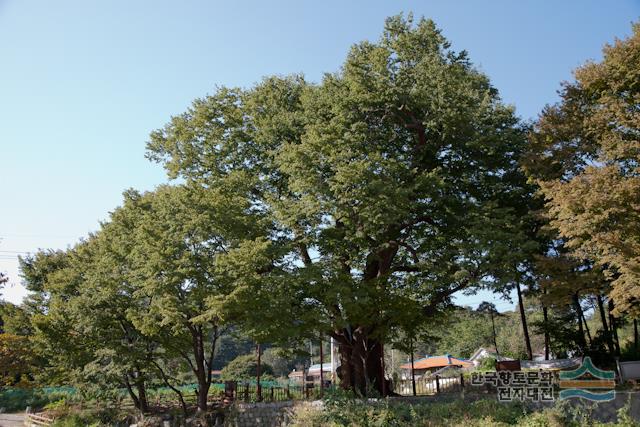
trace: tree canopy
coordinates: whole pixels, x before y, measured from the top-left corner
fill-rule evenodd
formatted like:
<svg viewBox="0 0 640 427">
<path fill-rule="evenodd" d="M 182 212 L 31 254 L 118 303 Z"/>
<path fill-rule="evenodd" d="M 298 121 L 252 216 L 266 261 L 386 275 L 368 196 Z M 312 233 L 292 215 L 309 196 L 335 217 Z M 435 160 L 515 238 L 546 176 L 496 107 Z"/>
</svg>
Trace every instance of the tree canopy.
<svg viewBox="0 0 640 427">
<path fill-rule="evenodd" d="M 504 105 L 486 76 L 473 67 L 465 51 L 455 52 L 432 21 L 398 17 L 388 19 L 379 42 L 363 42 L 352 47 L 340 71 L 326 75 L 320 84 L 308 83 L 302 76 L 268 77 L 251 89 L 219 88 L 214 94 L 195 101 L 190 109 L 153 134 L 147 148 L 149 157 L 164 164 L 170 177 L 180 177 L 191 185 L 210 190 L 227 189 L 244 202 L 251 213 L 267 220 L 270 231 L 259 240 L 229 255 L 236 273 L 233 300 L 254 318 L 245 319 L 257 335 L 272 339 L 282 332 L 292 337 L 292 325 L 299 331 L 329 334 L 339 341 L 345 385 L 363 391 L 372 384 L 380 389 L 380 343 L 394 326 L 423 321 L 446 306 L 455 292 L 490 280 L 513 279 L 526 237 L 516 210 L 526 192 L 517 161 L 524 145 L 524 132 L 510 107 Z"/>
<path fill-rule="evenodd" d="M 575 70 L 575 81 L 563 84 L 560 103 L 544 108 L 532 137 L 532 153 L 526 165 L 528 170 L 537 180 L 546 199 L 552 226 L 556 228 L 575 258 L 592 260 L 602 270 L 612 287 L 610 295 L 615 302 L 618 313 L 633 311 L 637 316 L 640 278 L 639 209 L 640 182 L 638 164 L 640 157 L 640 117 L 637 107 L 640 97 L 640 24 L 634 24 L 632 36 L 604 47 L 602 62 L 590 62 Z"/>
</svg>

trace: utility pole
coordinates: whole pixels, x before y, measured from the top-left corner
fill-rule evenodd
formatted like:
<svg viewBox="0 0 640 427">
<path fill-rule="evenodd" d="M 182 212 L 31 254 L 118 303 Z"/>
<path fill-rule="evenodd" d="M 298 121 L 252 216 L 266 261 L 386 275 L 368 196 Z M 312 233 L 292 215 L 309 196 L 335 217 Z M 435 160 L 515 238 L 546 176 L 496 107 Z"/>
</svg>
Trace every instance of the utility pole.
<svg viewBox="0 0 640 427">
<path fill-rule="evenodd" d="M 331 361 L 331 382 L 332 386 L 335 386 L 336 382 L 336 373 L 335 352 L 335 348 L 334 339 L 332 336 L 330 341 Z"/>
<path fill-rule="evenodd" d="M 319 341 L 320 347 L 319 351 L 320 363 L 320 396 L 323 397 L 324 381 L 324 375 L 323 371 L 324 361 L 323 353 L 324 355 L 323 348 L 323 344 L 322 337 L 320 337 L 320 343 Z"/>
<path fill-rule="evenodd" d="M 411 359 L 411 374 L 412 386 L 413 396 L 417 396 L 416 389 L 415 375 L 414 362 L 414 344 L 413 339 L 412 337 L 410 341 Z"/>
<path fill-rule="evenodd" d="M 386 383 L 385 374 L 384 347 L 382 342 L 380 342 L 381 372 L 381 392 L 383 397 L 387 397 Z"/>
<path fill-rule="evenodd" d="M 257 356 L 257 401 L 262 401 L 262 392 L 260 380 L 261 374 L 261 346 L 259 342 L 256 346 Z"/>
</svg>

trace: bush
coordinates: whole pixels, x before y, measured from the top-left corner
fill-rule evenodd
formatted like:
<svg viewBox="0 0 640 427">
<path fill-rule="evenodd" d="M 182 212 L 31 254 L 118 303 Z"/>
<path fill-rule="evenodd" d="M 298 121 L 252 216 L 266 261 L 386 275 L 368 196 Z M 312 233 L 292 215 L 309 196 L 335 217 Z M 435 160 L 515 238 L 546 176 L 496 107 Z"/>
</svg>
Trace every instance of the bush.
<svg viewBox="0 0 640 427">
<path fill-rule="evenodd" d="M 257 370 L 257 363 L 256 356 L 252 354 L 248 354 L 239 356 L 233 360 L 221 370 L 221 379 L 226 381 L 229 380 L 250 380 L 256 378 Z M 261 377 L 266 380 L 273 378 L 273 370 L 271 366 L 261 362 Z"/>
<path fill-rule="evenodd" d="M 74 394 L 72 389 L 62 388 L 5 388 L 0 391 L 0 408 L 6 412 L 14 412 L 23 411 L 28 407 L 35 409 L 40 409 L 51 403 L 64 399 L 70 400 Z"/>
<path fill-rule="evenodd" d="M 354 399 L 347 396 L 331 395 L 323 407 L 300 406 L 294 409 L 290 425 L 300 427 L 306 426 L 329 427 L 345 426 L 362 427 L 414 427 L 431 427 L 440 426 L 463 427 L 514 426 L 525 427 L 575 427 L 587 425 L 602 425 L 595 422 L 591 412 L 582 407 L 574 407 L 564 402 L 559 402 L 556 406 L 532 413 L 521 403 L 501 403 L 493 398 L 470 401 L 458 399 L 447 402 L 427 401 L 413 404 L 396 400 L 372 400 Z M 632 419 L 629 413 L 630 403 L 619 411 L 617 424 L 605 424 L 609 426 L 628 427 L 640 425 Z"/>
<path fill-rule="evenodd" d="M 53 425 L 55 427 L 81 427 L 89 426 L 94 427 L 107 426 L 111 426 L 122 423 L 126 421 L 130 421 L 130 415 L 123 412 L 119 412 L 114 409 L 103 408 L 101 409 L 96 408 L 92 409 L 79 410 L 76 408 L 75 410 L 71 410 L 67 413 L 57 418 Z"/>
<path fill-rule="evenodd" d="M 482 370 L 489 371 L 493 371 L 497 368 L 495 368 L 496 362 L 496 358 L 488 356 L 480 360 L 479 369 Z"/>
<path fill-rule="evenodd" d="M 362 427 L 395 426 L 457 426 L 462 427 L 515 425 L 525 414 L 524 407 L 519 403 L 505 404 L 486 399 L 473 402 L 464 401 L 460 399 L 449 402 L 429 402 L 413 404 L 397 401 L 382 400 L 376 401 L 349 398 L 337 399 L 333 395 L 332 400 L 326 401 L 324 408 L 311 408 L 303 406 L 295 410 L 292 422 L 292 426 L 355 426 Z"/>
</svg>

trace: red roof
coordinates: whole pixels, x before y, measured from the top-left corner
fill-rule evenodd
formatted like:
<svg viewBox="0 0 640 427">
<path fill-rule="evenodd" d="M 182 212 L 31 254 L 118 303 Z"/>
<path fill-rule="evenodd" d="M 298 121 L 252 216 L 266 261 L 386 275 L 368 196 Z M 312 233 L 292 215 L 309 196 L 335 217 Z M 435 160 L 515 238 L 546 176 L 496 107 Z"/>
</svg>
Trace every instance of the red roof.
<svg viewBox="0 0 640 427">
<path fill-rule="evenodd" d="M 427 357 L 420 359 L 414 361 L 414 369 L 418 370 L 425 369 L 439 368 L 447 366 L 472 367 L 474 364 L 465 360 L 454 357 L 447 354 L 442 356 L 435 356 Z M 403 369 L 411 369 L 411 363 L 407 363 L 400 366 Z"/>
</svg>

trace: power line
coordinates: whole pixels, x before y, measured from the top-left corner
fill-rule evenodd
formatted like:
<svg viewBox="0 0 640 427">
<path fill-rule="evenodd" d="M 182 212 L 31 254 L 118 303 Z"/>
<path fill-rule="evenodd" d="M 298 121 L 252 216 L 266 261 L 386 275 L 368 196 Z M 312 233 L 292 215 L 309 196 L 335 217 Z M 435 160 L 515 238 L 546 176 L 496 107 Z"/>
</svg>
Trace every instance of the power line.
<svg viewBox="0 0 640 427">
<path fill-rule="evenodd" d="M 35 234 L 26 234 L 0 233 L 0 239 L 5 237 L 18 238 L 52 238 L 77 239 L 79 236 L 64 235 L 66 236 L 60 235 Z"/>
</svg>

